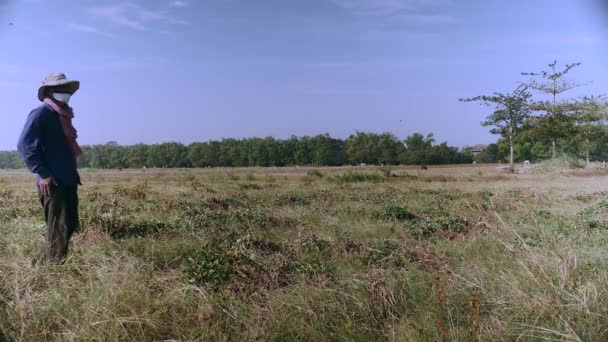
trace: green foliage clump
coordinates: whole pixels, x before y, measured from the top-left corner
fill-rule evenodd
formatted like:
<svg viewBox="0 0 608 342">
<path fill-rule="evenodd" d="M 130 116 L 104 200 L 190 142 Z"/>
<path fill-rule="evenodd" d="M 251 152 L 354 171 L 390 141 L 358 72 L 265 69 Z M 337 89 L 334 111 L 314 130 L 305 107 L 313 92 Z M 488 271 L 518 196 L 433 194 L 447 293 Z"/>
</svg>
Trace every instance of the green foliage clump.
<svg viewBox="0 0 608 342">
<path fill-rule="evenodd" d="M 522 232 L 520 233 L 521 243 L 523 243 L 531 247 L 539 247 L 543 245 L 543 240 L 542 236 L 537 232 L 535 231 L 532 231 L 528 232 Z"/>
<path fill-rule="evenodd" d="M 361 182 L 377 182 L 381 180 L 381 176 L 377 173 L 373 173 L 355 172 L 350 171 L 335 177 L 340 182 L 346 183 Z"/>
<path fill-rule="evenodd" d="M 296 192 L 298 193 L 291 193 L 279 195 L 275 200 L 275 203 L 279 205 L 305 205 L 309 204 L 309 201 L 307 197 L 304 193 Z"/>
<path fill-rule="evenodd" d="M 367 247 L 367 251 L 362 258 L 362 263 L 367 266 L 380 264 L 384 260 L 400 247 L 398 242 L 393 240 L 380 240 L 371 242 Z"/>
<path fill-rule="evenodd" d="M 608 213 L 608 200 L 603 199 L 594 205 L 586 208 L 580 211 L 578 215 L 592 215 L 599 214 Z"/>
<path fill-rule="evenodd" d="M 414 224 L 406 226 L 411 234 L 419 238 L 427 238 L 436 233 L 441 232 L 464 233 L 467 229 L 467 221 L 463 218 L 451 216 L 438 216 L 440 217 L 429 218 L 425 218 Z"/>
<path fill-rule="evenodd" d="M 321 239 L 316 236 L 311 236 L 301 239 L 299 242 L 299 251 L 295 269 L 299 274 L 322 274 L 329 275 L 334 272 L 334 267 L 330 260 L 331 258 L 330 251 L 331 253 L 332 242 L 327 240 Z"/>
<path fill-rule="evenodd" d="M 379 170 L 384 176 L 384 177 L 388 178 L 392 177 L 392 168 L 389 166 L 381 166 L 379 169 Z"/>
<path fill-rule="evenodd" d="M 410 263 L 417 261 L 418 257 L 409 249 L 398 241 L 394 240 L 382 239 L 384 240 L 371 241 L 366 248 L 366 252 L 362 255 L 361 260 L 364 266 L 372 267 L 393 268 L 401 268 L 405 267 Z"/>
<path fill-rule="evenodd" d="M 22 211 L 18 208 L 11 207 L 7 208 L 0 208 L 0 223 L 9 222 L 22 216 L 23 216 Z"/>
<path fill-rule="evenodd" d="M 267 228 L 271 222 L 272 219 L 270 214 L 266 211 L 262 209 L 251 209 L 248 208 L 240 210 L 234 212 L 234 216 L 235 222 L 246 225 L 247 227 L 256 228 Z"/>
<path fill-rule="evenodd" d="M 108 231 L 111 236 L 116 239 L 121 239 L 137 237 L 142 237 L 151 235 L 168 234 L 178 231 L 180 228 L 170 221 L 156 220 L 145 220 L 130 222 L 127 220 L 123 220 L 123 224 L 116 224 Z"/>
<path fill-rule="evenodd" d="M 603 199 L 594 205 L 579 211 L 578 215 L 582 224 L 582 227 L 591 230 L 608 230 L 608 200 Z"/>
<path fill-rule="evenodd" d="M 315 177 L 322 178 L 324 177 L 324 173 L 317 169 L 313 169 L 306 172 L 307 176 L 311 177 Z"/>
<path fill-rule="evenodd" d="M 183 271 L 185 279 L 190 283 L 198 285 L 207 285 L 218 286 L 227 281 L 232 277 L 237 275 L 246 276 L 247 269 L 253 262 L 249 256 L 240 252 L 234 245 L 228 242 L 217 239 L 213 239 L 202 249 L 197 253 L 188 259 Z"/>
<path fill-rule="evenodd" d="M 244 190 L 261 190 L 265 188 L 264 186 L 259 184 L 253 183 L 245 183 L 243 184 L 239 184 L 239 187 Z"/>
<path fill-rule="evenodd" d="M 577 169 L 584 168 L 586 165 L 585 161 L 572 155 L 563 154 L 555 158 L 545 160 L 541 162 L 537 169 L 541 171 L 549 171 L 553 169 Z"/>
<path fill-rule="evenodd" d="M 377 210 L 372 213 L 372 219 L 378 220 L 401 221 L 412 220 L 416 218 L 416 216 L 410 212 L 405 208 L 398 206 L 388 206 L 383 209 L 379 211 Z"/>
<path fill-rule="evenodd" d="M 241 178 L 239 176 L 233 173 L 228 173 L 227 176 L 228 179 L 232 181 L 237 181 Z"/>
<path fill-rule="evenodd" d="M 150 188 L 147 183 L 144 183 L 129 187 L 118 185 L 114 186 L 114 194 L 118 196 L 123 196 L 133 200 L 145 200 L 150 192 Z"/>
</svg>

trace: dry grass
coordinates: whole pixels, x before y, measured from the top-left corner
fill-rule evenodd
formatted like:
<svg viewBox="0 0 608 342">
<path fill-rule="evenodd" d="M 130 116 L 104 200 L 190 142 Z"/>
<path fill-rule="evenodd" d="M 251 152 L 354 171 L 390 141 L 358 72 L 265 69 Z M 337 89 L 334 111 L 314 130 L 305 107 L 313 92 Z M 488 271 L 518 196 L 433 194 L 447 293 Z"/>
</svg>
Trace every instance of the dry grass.
<svg viewBox="0 0 608 342">
<path fill-rule="evenodd" d="M 412 167 L 376 168 L 263 168 L 243 169 L 82 171 L 81 205 L 83 230 L 75 239 L 73 251 L 64 265 L 32 268 L 29 261 L 41 237 L 41 215 L 29 173 L 0 171 L 0 339 L 29 341 L 114 340 L 444 340 L 537 340 L 598 341 L 608 339 L 608 249 L 608 204 L 605 200 L 608 179 L 601 170 L 557 171 L 517 175 L 499 173 L 491 166 L 432 167 L 424 171 Z"/>
</svg>

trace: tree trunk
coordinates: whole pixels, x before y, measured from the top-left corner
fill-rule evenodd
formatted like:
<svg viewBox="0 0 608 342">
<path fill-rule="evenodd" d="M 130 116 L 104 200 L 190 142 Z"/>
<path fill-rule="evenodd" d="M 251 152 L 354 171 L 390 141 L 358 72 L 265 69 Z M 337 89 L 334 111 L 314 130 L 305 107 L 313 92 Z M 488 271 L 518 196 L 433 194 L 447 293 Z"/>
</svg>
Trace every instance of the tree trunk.
<svg viewBox="0 0 608 342">
<path fill-rule="evenodd" d="M 586 143 L 587 143 L 585 154 L 586 152 L 586 166 L 588 167 L 590 166 L 589 153 L 589 139 L 586 139 Z"/>
<path fill-rule="evenodd" d="M 510 152 L 509 167 L 509 171 L 511 172 L 514 172 L 514 156 L 513 139 L 511 133 L 509 136 Z"/>
<path fill-rule="evenodd" d="M 553 81 L 553 93 L 552 91 L 553 99 L 552 115 L 554 119 L 555 117 L 556 109 L 556 105 L 557 85 L 557 81 L 555 78 Z M 556 140 L 554 136 L 552 139 L 552 159 L 556 159 Z"/>
</svg>

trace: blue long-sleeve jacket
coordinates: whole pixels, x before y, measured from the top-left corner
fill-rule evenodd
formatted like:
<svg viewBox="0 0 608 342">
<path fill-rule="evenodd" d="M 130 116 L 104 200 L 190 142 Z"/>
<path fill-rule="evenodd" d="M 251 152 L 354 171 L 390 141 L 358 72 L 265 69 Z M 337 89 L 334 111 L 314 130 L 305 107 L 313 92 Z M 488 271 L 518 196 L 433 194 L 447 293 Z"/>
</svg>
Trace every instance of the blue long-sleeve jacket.
<svg viewBox="0 0 608 342">
<path fill-rule="evenodd" d="M 77 167 L 76 160 L 70 149 L 67 141 L 57 113 L 49 105 L 43 104 L 31 112 L 28 117 L 24 128 L 19 139 L 18 148 L 22 158 L 29 170 L 39 176 L 37 183 L 43 178 L 53 177 L 60 185 L 75 185 L 80 184 L 80 177 L 77 171 Z"/>
</svg>

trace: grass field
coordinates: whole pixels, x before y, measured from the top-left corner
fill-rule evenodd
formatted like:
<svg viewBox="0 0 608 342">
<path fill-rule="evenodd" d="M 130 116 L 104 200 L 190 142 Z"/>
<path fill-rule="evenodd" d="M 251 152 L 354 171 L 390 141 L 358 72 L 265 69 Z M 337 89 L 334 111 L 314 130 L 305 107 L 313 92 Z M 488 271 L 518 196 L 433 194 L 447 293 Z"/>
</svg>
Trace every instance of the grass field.
<svg viewBox="0 0 608 342">
<path fill-rule="evenodd" d="M 515 340 L 608 341 L 608 172 L 599 170 L 545 171 L 519 175 L 499 173 L 494 166 L 470 166 L 432 167 L 426 171 L 409 168 L 292 168 L 246 169 L 82 171 L 84 186 L 80 188 L 82 231 L 76 236 L 70 258 L 61 266 L 32 267 L 30 263 L 42 236 L 42 215 L 33 186 L 33 177 L 25 172 L 0 172 L 0 340 L 46 341 L 139 340 L 313 340 L 358 341 Z"/>
</svg>

